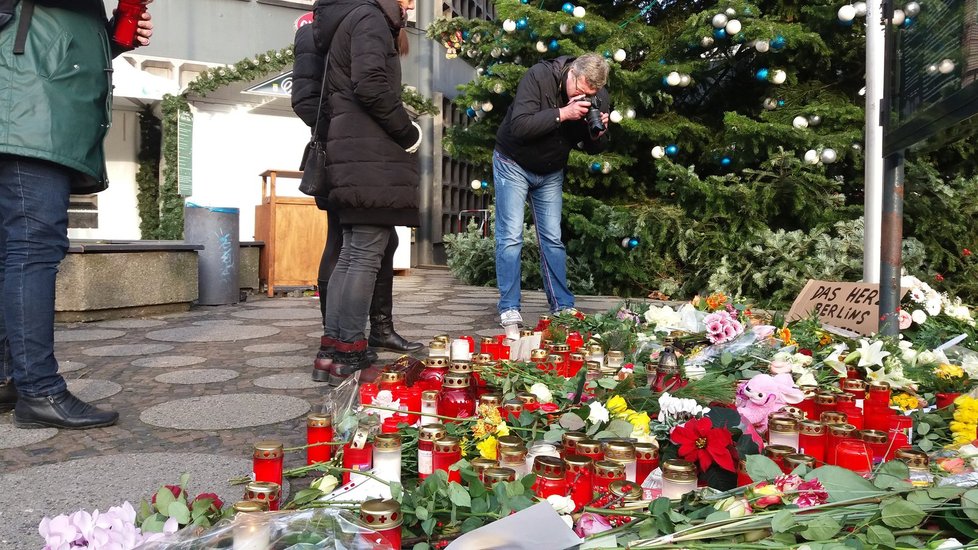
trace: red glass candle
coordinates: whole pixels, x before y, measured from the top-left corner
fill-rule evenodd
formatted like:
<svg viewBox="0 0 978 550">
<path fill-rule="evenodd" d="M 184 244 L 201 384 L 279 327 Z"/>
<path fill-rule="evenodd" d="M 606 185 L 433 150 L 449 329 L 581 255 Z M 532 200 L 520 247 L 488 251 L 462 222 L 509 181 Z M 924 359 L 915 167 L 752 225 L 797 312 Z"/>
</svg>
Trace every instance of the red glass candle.
<svg viewBox="0 0 978 550">
<path fill-rule="evenodd" d="M 888 403 L 884 404 L 871 400 L 867 400 L 864 404 L 864 429 L 871 429 L 876 430 L 889 431 L 891 421 L 896 415 L 895 411 L 889 407 Z"/>
<path fill-rule="evenodd" d="M 280 485 L 272 482 L 254 481 L 247 484 L 245 489 L 244 500 L 262 503 L 266 504 L 269 511 L 275 511 L 279 510 L 281 489 Z"/>
<path fill-rule="evenodd" d="M 874 382 L 869 384 L 867 394 L 866 401 L 888 408 L 890 403 L 891 391 L 889 383 L 885 382 Z"/>
<path fill-rule="evenodd" d="M 886 458 L 889 442 L 889 438 L 888 433 L 880 430 L 861 430 L 860 435 L 861 439 L 867 443 L 872 453 L 874 464 L 883 462 Z"/>
<path fill-rule="evenodd" d="M 433 471 L 441 470 L 447 472 L 449 481 L 455 481 L 461 483 L 461 478 L 459 469 L 451 470 L 449 468 L 461 459 L 461 453 L 460 440 L 456 437 L 446 436 L 434 442 L 432 461 Z"/>
<path fill-rule="evenodd" d="M 383 421 L 381 428 L 381 433 L 399 433 L 399 424 L 409 424 L 409 418 L 407 414 L 395 413 Z"/>
<path fill-rule="evenodd" d="M 569 353 L 566 369 L 567 377 L 572 378 L 576 376 L 583 367 L 584 369 L 585 362 L 584 355 L 580 353 Z"/>
<path fill-rule="evenodd" d="M 562 355 L 555 353 L 551 353 L 546 360 L 554 374 L 566 377 L 567 371 L 565 361 Z"/>
<path fill-rule="evenodd" d="M 872 454 L 865 442 L 854 439 L 846 439 L 838 443 L 835 454 L 835 462 L 837 466 L 848 469 L 862 475 L 868 474 L 872 468 Z"/>
<path fill-rule="evenodd" d="M 818 421 L 812 420 L 804 420 L 799 423 L 799 453 L 811 456 L 819 463 L 825 462 L 826 446 L 826 432 L 824 424 Z"/>
<path fill-rule="evenodd" d="M 577 442 L 575 453 L 579 456 L 584 456 L 592 459 L 594 463 L 604 460 L 604 453 L 600 441 L 586 439 Z"/>
<path fill-rule="evenodd" d="M 493 358 L 498 361 L 503 360 L 509 360 L 510 358 L 511 349 L 508 344 L 505 343 L 506 338 L 505 334 L 501 334 L 496 336 L 496 354 Z"/>
<path fill-rule="evenodd" d="M 503 404 L 502 410 L 500 411 L 504 420 L 514 422 L 518 419 L 523 409 L 523 405 L 521 401 L 517 400 L 512 400 Z"/>
<path fill-rule="evenodd" d="M 570 331 L 567 336 L 566 343 L 569 348 L 569 353 L 575 353 L 582 348 L 584 344 L 584 340 L 580 332 L 576 331 Z"/>
<path fill-rule="evenodd" d="M 408 387 L 403 386 L 396 389 L 393 394 L 395 399 L 399 401 L 400 409 L 405 411 L 406 417 L 405 422 L 410 425 L 414 425 L 419 421 L 421 409 L 422 392 L 421 388 L 416 386 Z"/>
<path fill-rule="evenodd" d="M 307 444 L 310 445 L 307 449 L 307 465 L 329 461 L 332 454 L 332 445 L 315 445 L 319 443 L 325 443 L 333 441 L 334 432 L 331 423 L 331 417 L 327 414 L 314 413 L 307 416 Z"/>
<path fill-rule="evenodd" d="M 562 436 L 560 453 L 562 458 L 568 458 L 577 454 L 576 449 L 577 442 L 587 439 L 587 435 L 583 432 L 565 432 Z"/>
<path fill-rule="evenodd" d="M 144 0 L 119 0 L 117 8 L 114 14 L 114 23 L 115 27 L 112 36 L 112 41 L 125 48 L 134 48 L 137 44 L 136 40 L 137 34 L 138 24 L 147 8 Z"/>
<path fill-rule="evenodd" d="M 593 479 L 594 461 L 587 457 L 581 456 L 571 456 L 564 459 L 565 467 L 565 479 L 570 491 L 570 495 L 575 504 L 575 511 L 579 511 L 593 500 L 594 496 Z"/>
<path fill-rule="evenodd" d="M 845 414 L 846 418 L 846 422 L 855 426 L 860 430 L 864 429 L 864 417 L 861 409 L 857 407 L 854 403 L 848 402 L 843 403 L 838 403 L 838 412 Z"/>
<path fill-rule="evenodd" d="M 857 402 L 858 403 L 864 400 L 867 389 L 866 383 L 862 380 L 855 378 L 848 378 L 842 381 L 842 390 L 846 393 L 852 394 Z"/>
<path fill-rule="evenodd" d="M 488 354 L 492 360 L 498 360 L 497 353 L 497 345 L 495 339 L 491 337 L 483 337 L 480 341 L 480 354 Z"/>
<path fill-rule="evenodd" d="M 254 481 L 262 481 L 275 483 L 281 486 L 283 479 L 283 467 L 284 455 L 283 444 L 277 441 L 261 441 L 254 444 L 253 461 Z"/>
<path fill-rule="evenodd" d="M 372 547 L 378 547 L 385 541 L 394 549 L 400 549 L 402 542 L 401 530 L 403 519 L 400 512 L 400 504 L 394 499 L 372 499 L 362 503 L 360 507 L 360 519 L 363 525 L 374 532 L 361 534 Z"/>
<path fill-rule="evenodd" d="M 763 454 L 769 458 L 777 464 L 785 474 L 791 473 L 788 465 L 785 461 L 785 457 L 792 454 L 796 454 L 796 449 L 785 445 L 768 445 L 763 449 Z"/>
<path fill-rule="evenodd" d="M 444 376 L 438 398 L 438 414 L 442 416 L 460 418 L 468 418 L 474 416 L 476 412 L 476 404 L 473 392 L 470 386 L 471 376 L 463 373 L 449 373 Z M 457 422 L 455 421 L 442 419 L 446 422 Z"/>
<path fill-rule="evenodd" d="M 905 436 L 907 442 L 912 443 L 912 439 L 913 421 L 912 417 L 903 415 L 894 415 L 890 420 L 889 432 L 897 432 Z"/>
<path fill-rule="evenodd" d="M 834 394 L 830 393 L 820 393 L 815 396 L 815 418 L 819 418 L 823 412 L 836 410 L 836 398 Z"/>
<path fill-rule="evenodd" d="M 568 485 L 566 479 L 566 470 L 563 460 L 555 457 L 547 456 L 538 456 L 534 458 L 532 472 L 537 476 L 532 488 L 535 495 L 540 498 L 544 499 L 551 495 L 566 495 L 568 492 Z"/>
<path fill-rule="evenodd" d="M 371 404 L 376 397 L 380 389 L 375 384 L 369 383 L 365 383 L 359 387 L 359 391 L 361 404 L 366 405 Z"/>
<path fill-rule="evenodd" d="M 800 388 L 804 393 L 804 397 L 803 401 L 795 405 L 797 407 L 805 413 L 805 418 L 810 419 L 817 419 L 816 412 L 816 408 L 814 400 L 817 393 L 817 386 L 803 386 Z"/>
<path fill-rule="evenodd" d="M 636 482 L 642 484 L 651 473 L 654 470 L 659 466 L 659 449 L 655 444 L 649 443 L 634 443 L 636 463 Z"/>
<path fill-rule="evenodd" d="M 350 442 L 343 447 L 343 451 L 342 468 L 357 471 L 369 470 L 372 466 L 373 448 L 372 444 L 368 442 L 361 448 L 354 448 Z M 356 480 L 361 477 L 350 472 L 343 472 L 343 484 L 349 483 L 352 480 Z"/>
<path fill-rule="evenodd" d="M 544 315 L 539 318 L 538 324 L 534 327 L 536 332 L 542 332 L 546 331 L 549 327 L 552 321 L 551 317 L 548 315 Z"/>
<path fill-rule="evenodd" d="M 405 377 L 403 372 L 395 371 L 383 371 L 380 376 L 379 388 L 381 391 L 385 390 L 393 392 L 397 389 L 405 386 Z"/>
<path fill-rule="evenodd" d="M 433 472 L 433 453 L 435 441 L 446 436 L 446 431 L 444 425 L 440 424 L 429 424 L 424 426 L 419 430 L 418 451 L 418 473 L 419 479 L 424 479 Z"/>
<path fill-rule="evenodd" d="M 442 385 L 443 378 L 448 373 L 448 361 L 446 357 L 435 357 L 429 356 L 425 362 L 425 366 L 414 383 L 422 390 L 440 390 Z"/>
<path fill-rule="evenodd" d="M 593 482 L 595 490 L 600 491 L 607 492 L 611 482 L 619 480 L 623 480 L 626 478 L 624 465 L 620 463 L 606 460 L 602 460 L 595 463 L 595 470 Z"/>
</svg>

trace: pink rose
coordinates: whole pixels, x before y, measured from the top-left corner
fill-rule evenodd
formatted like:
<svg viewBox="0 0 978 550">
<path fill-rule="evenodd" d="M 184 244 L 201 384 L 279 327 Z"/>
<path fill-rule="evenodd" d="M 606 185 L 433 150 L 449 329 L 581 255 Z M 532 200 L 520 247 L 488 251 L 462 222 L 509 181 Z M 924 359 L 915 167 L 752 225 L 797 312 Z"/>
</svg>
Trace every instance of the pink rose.
<svg viewBox="0 0 978 550">
<path fill-rule="evenodd" d="M 579 537 L 584 537 L 609 530 L 613 527 L 603 516 L 586 511 L 578 520 L 574 530 Z"/>
<path fill-rule="evenodd" d="M 898 314 L 899 328 L 902 330 L 909 329 L 913 322 L 911 314 L 906 311 L 901 309 Z"/>
</svg>

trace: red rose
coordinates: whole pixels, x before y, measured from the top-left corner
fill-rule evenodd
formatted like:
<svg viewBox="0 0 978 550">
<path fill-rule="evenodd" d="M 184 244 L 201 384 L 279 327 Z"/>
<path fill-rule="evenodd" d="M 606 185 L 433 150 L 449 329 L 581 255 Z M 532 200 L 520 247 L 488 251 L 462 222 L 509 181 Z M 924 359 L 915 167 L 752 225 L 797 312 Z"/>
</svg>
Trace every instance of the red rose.
<svg viewBox="0 0 978 550">
<path fill-rule="evenodd" d="M 801 348 L 803 349 L 799 349 L 798 353 L 811 357 L 813 356 L 813 354 L 811 350 L 806 348 Z"/>
<path fill-rule="evenodd" d="M 969 249 L 965 248 L 962 251 L 963 256 L 967 257 L 972 255 L 972 253 Z"/>
<path fill-rule="evenodd" d="M 935 281 L 939 282 L 943 282 L 944 280 L 944 278 L 942 274 L 938 273 L 936 273 L 934 277 Z"/>
<path fill-rule="evenodd" d="M 184 492 L 180 486 L 176 485 L 163 485 L 168 489 L 169 489 L 175 498 L 179 499 Z M 156 494 L 154 494 L 151 501 L 154 505 L 156 502 Z"/>
<path fill-rule="evenodd" d="M 544 403 L 540 405 L 540 411 L 547 413 L 553 413 L 559 411 L 559 406 L 554 403 Z"/>
<path fill-rule="evenodd" d="M 200 493 L 194 498 L 193 502 L 196 502 L 203 499 L 209 499 L 212 501 L 211 506 L 216 511 L 220 511 L 224 504 L 217 494 L 213 493 Z M 192 509 L 192 502 L 191 507 Z"/>
</svg>

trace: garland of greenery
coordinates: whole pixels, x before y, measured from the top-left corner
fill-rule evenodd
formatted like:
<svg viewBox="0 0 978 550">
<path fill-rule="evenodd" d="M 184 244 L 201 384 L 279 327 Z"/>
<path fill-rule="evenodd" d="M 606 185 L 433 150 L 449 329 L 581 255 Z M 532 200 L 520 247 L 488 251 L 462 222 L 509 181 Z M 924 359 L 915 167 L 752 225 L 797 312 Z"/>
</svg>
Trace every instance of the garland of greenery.
<svg viewBox="0 0 978 550">
<path fill-rule="evenodd" d="M 136 176 L 137 190 L 137 203 L 140 220 L 140 233 L 142 239 L 158 239 L 160 222 L 159 195 L 160 190 L 159 179 L 160 151 L 162 136 L 161 122 L 153 113 L 151 108 L 147 107 L 139 114 L 140 138 L 140 147 L 137 158 L 139 164 Z"/>
</svg>

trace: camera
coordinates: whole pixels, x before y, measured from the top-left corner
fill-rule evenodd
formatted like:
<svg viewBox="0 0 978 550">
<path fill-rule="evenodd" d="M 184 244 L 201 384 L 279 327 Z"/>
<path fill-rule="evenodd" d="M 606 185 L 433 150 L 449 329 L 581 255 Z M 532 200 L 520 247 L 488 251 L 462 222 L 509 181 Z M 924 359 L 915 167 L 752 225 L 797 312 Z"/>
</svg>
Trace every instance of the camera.
<svg viewBox="0 0 978 550">
<path fill-rule="evenodd" d="M 585 117 L 589 133 L 592 138 L 596 138 L 600 133 L 607 129 L 602 120 L 599 99 L 595 96 L 589 96 L 581 99 L 591 104 Z"/>
</svg>

